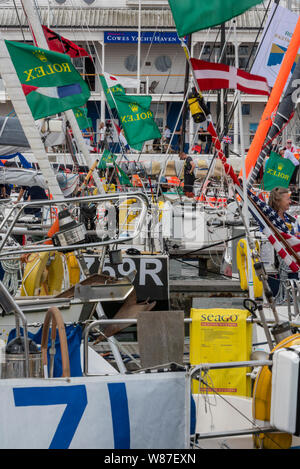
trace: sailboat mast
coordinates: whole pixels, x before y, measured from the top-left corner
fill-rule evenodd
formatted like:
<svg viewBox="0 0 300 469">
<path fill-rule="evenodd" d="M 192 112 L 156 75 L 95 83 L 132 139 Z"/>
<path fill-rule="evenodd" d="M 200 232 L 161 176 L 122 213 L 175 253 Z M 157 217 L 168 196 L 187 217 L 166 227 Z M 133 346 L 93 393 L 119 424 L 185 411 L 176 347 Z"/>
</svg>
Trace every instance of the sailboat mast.
<svg viewBox="0 0 300 469">
<path fill-rule="evenodd" d="M 140 88 L 141 68 L 141 0 L 139 0 L 138 9 L 138 31 L 137 60 L 137 78 L 138 82 L 137 93 L 140 94 Z"/>
<path fill-rule="evenodd" d="M 189 111 L 187 100 L 186 101 L 183 108 L 182 119 L 180 146 L 179 151 L 184 151 L 185 142 L 186 126 L 187 118 L 187 114 Z M 188 60 L 186 62 L 185 74 L 184 89 L 184 96 L 187 96 L 188 91 L 189 87 L 189 80 L 190 64 Z M 190 52 L 191 46 L 191 34 L 189 34 L 187 38 L 187 47 Z"/>
<path fill-rule="evenodd" d="M 21 88 L 20 83 L 3 38 L 1 36 L 0 45 L 0 72 L 5 84 L 5 87 L 10 98 L 15 112 L 23 128 L 24 133 L 35 158 L 44 177 L 48 188 L 53 198 L 62 198 L 63 194 L 58 183 L 55 175 L 49 162 L 45 147 L 41 139 L 40 133 L 36 125 L 22 89 Z"/>
<path fill-rule="evenodd" d="M 38 46 L 44 49 L 49 50 L 47 42 L 34 5 L 33 5 L 31 0 L 21 0 L 22 7 L 25 13 L 31 30 L 36 42 Z M 69 110 L 64 112 L 67 120 L 68 120 L 79 148 L 85 159 L 87 165 L 90 169 L 93 165 L 93 161 L 90 155 L 90 153 L 84 140 L 76 119 L 73 110 Z M 103 186 L 96 170 L 93 170 L 93 178 L 98 189 L 100 193 L 105 193 Z"/>
</svg>

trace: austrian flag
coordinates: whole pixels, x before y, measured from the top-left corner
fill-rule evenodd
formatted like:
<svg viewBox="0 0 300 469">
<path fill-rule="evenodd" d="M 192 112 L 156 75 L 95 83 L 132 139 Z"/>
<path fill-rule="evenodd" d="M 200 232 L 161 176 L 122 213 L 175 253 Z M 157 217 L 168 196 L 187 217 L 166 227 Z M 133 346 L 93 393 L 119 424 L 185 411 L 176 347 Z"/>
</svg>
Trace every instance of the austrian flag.
<svg viewBox="0 0 300 469">
<path fill-rule="evenodd" d="M 191 62 L 193 69 L 195 78 L 197 81 L 201 91 L 209 90 L 230 89 L 236 89 L 248 94 L 263 95 L 270 95 L 270 90 L 266 78 L 257 75 L 253 75 L 240 69 L 235 68 L 235 67 L 223 64 L 209 62 L 192 58 Z"/>
</svg>

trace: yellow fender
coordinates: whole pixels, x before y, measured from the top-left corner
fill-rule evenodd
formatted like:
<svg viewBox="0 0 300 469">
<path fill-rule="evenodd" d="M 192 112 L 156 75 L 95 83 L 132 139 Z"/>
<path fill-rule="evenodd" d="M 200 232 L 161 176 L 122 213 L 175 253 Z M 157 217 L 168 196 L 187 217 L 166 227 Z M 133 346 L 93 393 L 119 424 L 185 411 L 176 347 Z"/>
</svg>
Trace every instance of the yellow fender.
<svg viewBox="0 0 300 469">
<path fill-rule="evenodd" d="M 61 292 L 63 283 L 64 275 L 64 269 L 62 257 L 61 253 L 55 251 L 55 256 L 48 267 L 46 267 L 46 273 L 44 270 L 43 276 L 47 276 L 42 284 L 41 283 L 40 294 L 41 296 L 46 295 L 55 295 Z"/>
<path fill-rule="evenodd" d="M 76 257 L 73 252 L 70 252 L 66 254 L 66 257 L 67 265 L 69 276 L 69 280 L 70 286 L 72 286 L 76 284 L 80 281 L 80 270 L 78 262 Z"/>
<path fill-rule="evenodd" d="M 253 418 L 264 421 L 270 421 L 271 398 L 272 373 L 267 365 L 261 368 L 261 369 L 255 380 L 253 391 L 252 410 Z M 258 448 L 269 449 L 290 449 L 292 442 L 292 434 L 277 432 L 271 433 L 262 433 L 253 437 L 255 446 Z M 288 346 L 296 345 L 300 345 L 300 334 L 295 334 L 287 338 L 286 338 L 274 347 L 273 352 L 278 349 Z"/>
<path fill-rule="evenodd" d="M 21 289 L 21 296 L 35 296 L 54 295 L 60 293 L 63 285 L 64 271 L 62 257 L 61 253 L 55 252 L 54 258 L 51 262 L 49 266 L 47 265 L 50 257 L 53 253 L 46 252 L 42 253 L 33 253 L 29 255 L 24 271 Z"/>
<path fill-rule="evenodd" d="M 247 251 L 247 244 L 246 239 L 240 239 L 237 246 L 237 265 L 239 272 L 240 281 L 240 285 L 242 290 L 248 290 L 248 280 L 247 276 L 248 272 Z M 253 259 L 251 263 L 252 265 L 252 275 L 253 279 L 254 291 L 255 298 L 262 297 L 263 293 L 263 285 L 256 274 L 254 267 Z M 259 252 L 259 245 L 256 240 L 256 248 Z"/>
<path fill-rule="evenodd" d="M 42 281 L 42 276 L 46 266 L 49 256 L 49 251 L 44 253 L 33 253 L 29 255 L 24 271 L 22 282 L 21 292 L 21 296 L 34 296 L 40 294 L 40 288 Z"/>
</svg>

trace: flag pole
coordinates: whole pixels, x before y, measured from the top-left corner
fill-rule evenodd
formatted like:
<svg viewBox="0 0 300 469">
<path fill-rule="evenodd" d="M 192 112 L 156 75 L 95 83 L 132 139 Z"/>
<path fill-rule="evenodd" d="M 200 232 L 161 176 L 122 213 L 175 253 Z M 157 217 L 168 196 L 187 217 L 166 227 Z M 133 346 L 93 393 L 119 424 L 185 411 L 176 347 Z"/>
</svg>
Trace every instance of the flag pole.
<svg viewBox="0 0 300 469">
<path fill-rule="evenodd" d="M 192 72 L 193 80 L 196 89 L 198 93 L 201 93 L 201 91 L 194 72 L 190 59 L 190 53 L 188 48 L 186 44 L 181 37 L 181 47 L 182 45 L 187 60 L 190 66 L 189 68 Z M 210 165 L 203 183 L 202 184 L 199 196 L 200 201 L 206 189 L 208 182 L 208 180 L 212 172 L 213 166 L 214 161 L 216 157 L 216 155 L 214 155 L 210 163 Z M 212 121 L 213 120 L 209 119 L 209 115 L 205 115 L 206 119 L 213 125 Z M 221 149 L 221 144 L 220 147 Z"/>
<path fill-rule="evenodd" d="M 139 0 L 138 7 L 138 39 L 137 58 L 137 77 L 138 83 L 137 94 L 140 94 L 140 79 L 141 67 L 140 69 L 141 63 L 141 0 Z"/>
<path fill-rule="evenodd" d="M 238 106 L 238 118 L 240 141 L 240 153 L 242 158 L 243 170 L 243 192 L 244 196 L 243 209 L 242 207 L 244 221 L 246 232 L 247 254 L 248 276 L 249 298 L 254 299 L 255 298 L 254 291 L 254 287 L 252 271 L 252 256 L 253 248 L 250 237 L 249 222 L 248 202 L 247 189 L 247 182 L 245 162 L 245 147 L 244 143 L 243 120 L 242 115 L 241 94 L 241 90 L 236 90 L 235 96 L 237 100 Z M 238 69 L 238 50 L 236 28 L 236 22 L 237 21 L 233 20 L 234 31 L 235 51 L 235 65 Z"/>
<path fill-rule="evenodd" d="M 37 44 L 44 49 L 49 50 L 49 49 L 44 33 L 34 6 L 27 0 L 21 0 L 22 7 L 25 13 L 31 30 Z M 87 166 L 91 168 L 94 162 L 91 157 L 90 153 L 84 140 L 73 111 L 69 110 L 65 112 L 66 117 L 69 122 L 72 129 L 80 150 L 85 158 Z M 93 173 L 93 178 L 98 189 L 100 193 L 105 194 L 103 186 L 96 169 Z"/>
</svg>

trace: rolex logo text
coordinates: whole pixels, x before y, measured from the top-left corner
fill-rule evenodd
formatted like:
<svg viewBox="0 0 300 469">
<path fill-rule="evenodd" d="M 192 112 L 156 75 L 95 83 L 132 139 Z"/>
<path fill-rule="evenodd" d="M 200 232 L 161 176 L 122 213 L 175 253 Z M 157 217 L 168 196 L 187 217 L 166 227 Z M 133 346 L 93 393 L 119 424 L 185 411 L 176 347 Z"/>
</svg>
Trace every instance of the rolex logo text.
<svg viewBox="0 0 300 469">
<path fill-rule="evenodd" d="M 153 117 L 152 112 L 150 111 L 146 112 L 137 113 L 133 115 L 123 115 L 122 118 L 122 123 L 126 123 L 135 122 L 137 121 L 149 119 Z M 134 110 L 133 112 L 135 112 Z"/>
<path fill-rule="evenodd" d="M 28 82 L 44 76 L 52 75 L 56 73 L 70 72 L 71 74 L 71 70 L 69 64 L 70 63 L 62 63 L 60 64 L 51 64 L 43 65 L 28 70 L 24 70 L 24 73 L 26 77 L 26 82 Z"/>
</svg>

